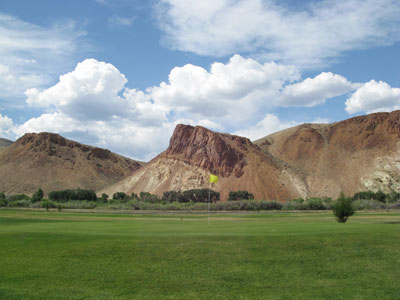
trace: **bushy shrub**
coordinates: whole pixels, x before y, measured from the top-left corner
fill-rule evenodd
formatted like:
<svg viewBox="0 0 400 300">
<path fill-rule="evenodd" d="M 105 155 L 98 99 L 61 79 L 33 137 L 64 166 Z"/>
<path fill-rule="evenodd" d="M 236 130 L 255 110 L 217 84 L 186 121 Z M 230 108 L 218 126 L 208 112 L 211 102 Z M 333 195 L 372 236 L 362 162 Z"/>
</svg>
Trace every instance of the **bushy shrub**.
<svg viewBox="0 0 400 300">
<path fill-rule="evenodd" d="M 258 204 L 258 210 L 281 210 L 283 207 L 282 203 L 277 202 L 273 201 L 260 201 L 256 203 Z"/>
<path fill-rule="evenodd" d="M 98 205 L 96 202 L 83 200 L 84 201 L 75 200 L 73 201 L 71 201 L 60 203 L 62 209 L 93 209 L 97 207 Z"/>
<path fill-rule="evenodd" d="M 352 202 L 356 210 L 373 209 L 383 209 L 387 206 L 385 204 L 379 201 L 373 200 L 356 200 Z"/>
<path fill-rule="evenodd" d="M 390 209 L 400 209 L 400 201 L 395 203 L 394 203 L 389 206 Z"/>
<path fill-rule="evenodd" d="M 41 209 L 42 208 L 46 208 L 46 210 L 50 209 L 51 208 L 56 208 L 57 206 L 58 205 L 54 202 L 49 200 L 44 200 L 40 202 Z"/>
<path fill-rule="evenodd" d="M 12 194 L 14 195 L 9 195 L 7 199 L 9 203 L 12 202 L 18 201 L 21 200 L 29 200 L 29 196 L 28 196 L 24 194 Z"/>
<path fill-rule="evenodd" d="M 141 192 L 139 196 L 140 200 L 141 201 L 151 203 L 156 203 L 160 202 L 160 200 L 158 196 L 150 193 L 148 192 Z"/>
<path fill-rule="evenodd" d="M 29 207 L 31 203 L 31 202 L 28 197 L 28 199 L 24 199 L 15 201 L 7 201 L 7 206 L 10 207 Z"/>
<path fill-rule="evenodd" d="M 322 199 L 320 198 L 308 198 L 306 204 L 307 202 L 308 208 L 308 209 L 313 210 L 323 210 L 327 208 L 325 206 Z"/>
<path fill-rule="evenodd" d="M 229 192 L 228 201 L 243 200 L 252 200 L 254 199 L 254 195 L 253 194 L 248 192 L 249 191 L 231 191 Z"/>
<path fill-rule="evenodd" d="M 350 216 L 354 215 L 355 211 L 355 209 L 353 203 L 353 199 L 349 197 L 345 197 L 343 193 L 341 193 L 340 197 L 332 204 L 331 208 L 336 218 L 339 223 L 345 223 Z"/>
</svg>

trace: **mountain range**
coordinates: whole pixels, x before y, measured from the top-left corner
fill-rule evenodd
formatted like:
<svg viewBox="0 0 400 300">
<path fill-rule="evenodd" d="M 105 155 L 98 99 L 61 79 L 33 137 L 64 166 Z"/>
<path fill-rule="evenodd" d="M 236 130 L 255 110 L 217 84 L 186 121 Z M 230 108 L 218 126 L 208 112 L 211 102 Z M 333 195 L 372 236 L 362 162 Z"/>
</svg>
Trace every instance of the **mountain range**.
<svg viewBox="0 0 400 300">
<path fill-rule="evenodd" d="M 137 193 L 143 191 L 161 195 L 164 191 L 211 187 L 221 193 L 221 199 L 227 199 L 229 191 L 246 190 L 254 194 L 256 199 L 275 200 L 283 201 L 301 197 L 325 196 L 336 197 L 342 191 L 348 195 L 367 190 L 400 191 L 400 110 L 389 113 L 377 113 L 356 117 L 330 124 L 304 124 L 275 133 L 253 142 L 246 138 L 228 134 L 215 132 L 200 126 L 177 125 L 166 150 L 147 163 L 135 161 L 113 153 L 108 150 L 80 144 L 52 133 L 27 134 L 11 144 L 0 143 L 0 190 L 9 193 L 32 193 L 40 186 L 47 192 L 54 190 L 82 187 L 111 195 L 116 192 Z M 216 174 L 220 179 L 217 184 L 211 186 L 208 181 L 209 174 Z"/>
</svg>

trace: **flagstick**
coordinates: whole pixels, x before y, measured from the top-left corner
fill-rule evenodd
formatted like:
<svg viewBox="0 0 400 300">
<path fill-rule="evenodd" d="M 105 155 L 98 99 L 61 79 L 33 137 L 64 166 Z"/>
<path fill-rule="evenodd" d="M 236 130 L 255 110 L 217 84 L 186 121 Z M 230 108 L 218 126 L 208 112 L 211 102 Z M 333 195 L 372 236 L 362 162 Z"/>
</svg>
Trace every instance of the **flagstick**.
<svg viewBox="0 0 400 300">
<path fill-rule="evenodd" d="M 211 183 L 209 184 L 210 188 L 209 186 L 208 204 L 208 225 L 210 225 L 210 193 Z"/>
</svg>

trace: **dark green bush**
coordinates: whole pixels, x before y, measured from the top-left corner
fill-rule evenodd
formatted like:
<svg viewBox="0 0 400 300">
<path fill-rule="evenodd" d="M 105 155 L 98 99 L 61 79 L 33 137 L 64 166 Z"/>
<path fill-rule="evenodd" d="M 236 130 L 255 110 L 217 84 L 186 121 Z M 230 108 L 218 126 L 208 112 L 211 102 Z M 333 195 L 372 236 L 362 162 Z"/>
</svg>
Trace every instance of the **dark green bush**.
<svg viewBox="0 0 400 300">
<path fill-rule="evenodd" d="M 122 192 L 117 192 L 115 193 L 114 193 L 112 197 L 113 203 L 117 202 L 122 203 L 127 203 L 129 201 L 129 197 L 126 193 Z"/>
<path fill-rule="evenodd" d="M 141 192 L 139 197 L 141 202 L 155 203 L 159 203 L 160 201 L 159 197 L 156 195 L 152 194 L 148 192 Z"/>
<path fill-rule="evenodd" d="M 306 202 L 309 210 L 322 210 L 326 209 L 326 208 L 322 199 L 320 198 L 308 198 Z"/>
<path fill-rule="evenodd" d="M 8 204 L 6 199 L 0 199 L 0 207 L 6 207 L 7 205 Z"/>
<path fill-rule="evenodd" d="M 353 203 L 353 199 L 349 197 L 345 197 L 343 193 L 341 193 L 340 197 L 333 203 L 331 208 L 336 218 L 339 223 L 345 223 L 350 216 L 354 215 L 355 211 L 355 209 Z"/>
<path fill-rule="evenodd" d="M 103 192 L 100 198 L 98 198 L 98 202 L 103 203 L 107 203 L 108 201 L 108 195 L 104 193 Z"/>
<path fill-rule="evenodd" d="M 248 192 L 249 191 L 231 191 L 229 192 L 228 201 L 243 200 L 252 200 L 254 199 L 254 195 L 253 194 Z"/>
<path fill-rule="evenodd" d="M 24 194 L 16 194 L 12 195 L 9 195 L 7 199 L 9 203 L 12 202 L 23 200 L 29 200 L 29 196 L 28 196 Z"/>
<path fill-rule="evenodd" d="M 32 196 L 31 200 L 33 201 L 31 202 L 38 202 L 42 200 L 44 196 L 44 193 L 42 189 L 40 187 Z"/>
</svg>

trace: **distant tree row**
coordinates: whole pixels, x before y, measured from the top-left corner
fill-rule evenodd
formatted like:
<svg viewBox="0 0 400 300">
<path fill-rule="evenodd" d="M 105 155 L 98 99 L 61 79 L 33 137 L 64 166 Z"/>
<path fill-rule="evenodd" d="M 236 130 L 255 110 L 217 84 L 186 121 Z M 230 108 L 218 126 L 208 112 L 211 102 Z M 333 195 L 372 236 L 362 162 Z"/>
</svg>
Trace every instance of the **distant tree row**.
<svg viewBox="0 0 400 300">
<path fill-rule="evenodd" d="M 79 200 L 93 201 L 97 201 L 97 197 L 95 192 L 93 190 L 79 189 L 69 189 L 65 190 L 55 191 L 50 192 L 48 196 L 49 200 L 57 202 L 63 202 Z"/>
<path fill-rule="evenodd" d="M 210 189 L 205 188 L 203 189 L 192 189 L 181 192 L 179 191 L 168 191 L 163 193 L 162 201 L 165 202 L 170 203 L 175 201 L 181 203 L 185 203 L 189 202 L 196 203 L 201 203 L 201 202 L 205 203 L 209 201 L 214 202 L 220 201 L 220 193 Z"/>
<path fill-rule="evenodd" d="M 384 192 L 380 190 L 376 192 L 370 191 L 366 191 L 355 193 L 353 196 L 353 200 L 373 200 L 385 203 L 386 202 L 395 202 L 400 200 L 400 193 L 393 191 L 390 193 L 384 193 Z"/>
<path fill-rule="evenodd" d="M 183 191 L 168 191 L 163 193 L 162 198 L 149 192 L 133 193 L 129 195 L 123 192 L 114 193 L 110 199 L 106 193 L 97 198 L 94 191 L 82 189 L 70 189 L 50 192 L 47 200 L 44 196 L 44 191 L 40 188 L 30 196 L 23 194 L 18 194 L 6 195 L 0 192 L 0 207 L 11 207 L 54 208 L 58 207 L 67 208 L 91 208 L 105 206 L 105 207 L 114 205 L 123 209 L 133 208 L 134 209 L 166 209 L 167 204 L 177 204 L 178 210 L 181 204 L 189 210 L 192 205 L 199 204 L 198 209 L 202 204 L 206 204 L 210 198 L 211 203 L 220 203 L 217 210 L 222 209 L 233 210 L 237 209 L 244 210 L 255 210 L 270 209 L 277 206 L 269 201 L 260 202 L 260 200 L 255 201 L 252 193 L 242 190 L 229 192 L 228 205 L 220 202 L 220 193 L 209 189 L 194 189 Z M 344 197 L 352 200 L 352 204 L 357 210 L 370 209 L 395 208 L 400 208 L 400 193 L 392 191 L 391 193 L 365 191 L 356 193 L 351 197 Z M 283 210 L 327 210 L 333 208 L 336 202 L 330 198 L 326 197 L 319 198 L 315 197 L 306 199 L 300 198 L 280 203 Z"/>
</svg>

